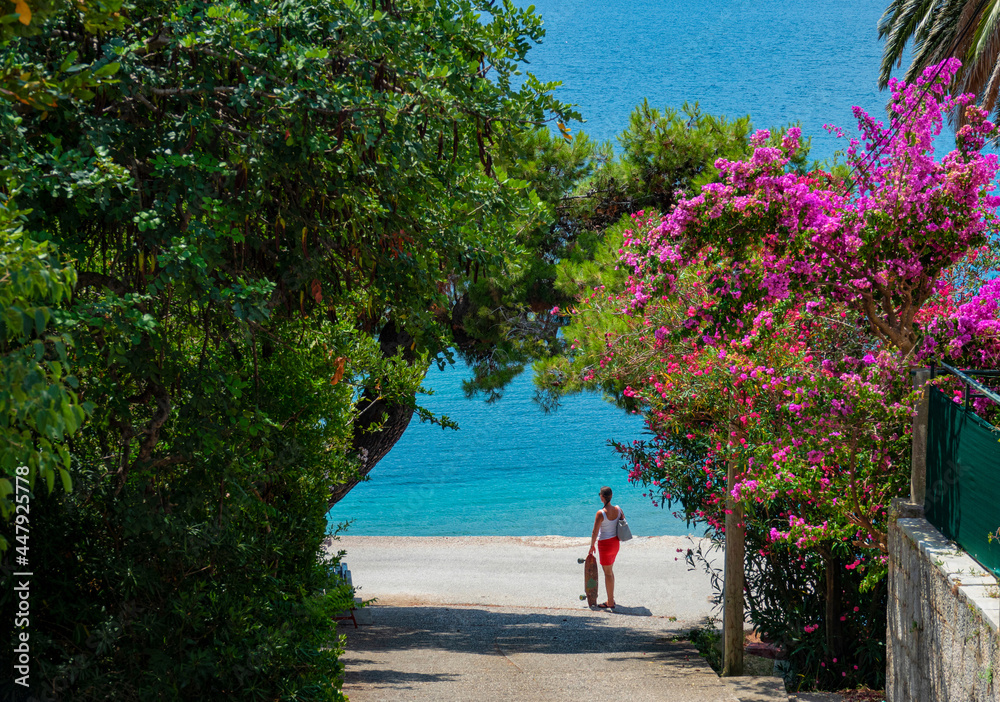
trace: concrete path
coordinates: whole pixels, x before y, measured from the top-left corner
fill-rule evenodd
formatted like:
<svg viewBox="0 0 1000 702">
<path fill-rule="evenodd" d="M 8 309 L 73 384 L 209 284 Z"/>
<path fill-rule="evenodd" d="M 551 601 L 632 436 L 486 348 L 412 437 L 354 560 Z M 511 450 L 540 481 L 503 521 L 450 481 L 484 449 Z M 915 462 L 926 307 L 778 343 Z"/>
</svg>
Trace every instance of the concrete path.
<svg viewBox="0 0 1000 702">
<path fill-rule="evenodd" d="M 683 537 L 638 538 L 623 545 L 615 567 L 618 579 L 616 612 L 592 610 L 578 599 L 582 591 L 582 568 L 575 559 L 586 555 L 589 538 L 546 537 L 465 537 L 443 538 L 344 537 L 331 548 L 344 551 L 359 595 L 379 602 L 356 612 L 362 627 L 354 629 L 348 621 L 341 629 L 347 636 L 345 691 L 353 702 L 398 701 L 432 702 L 583 702 L 597 698 L 628 702 L 837 702 L 842 697 L 828 693 L 785 694 L 778 678 L 719 678 L 683 637 L 711 615 L 709 578 L 703 571 L 688 571 L 682 553 L 699 542 Z"/>
<path fill-rule="evenodd" d="M 347 641 L 345 691 L 352 702 L 400 701 L 437 702 L 482 702 L 524 700 L 543 702 L 577 702 L 598 697 L 633 702 L 738 702 L 732 688 L 719 679 L 689 643 L 671 640 L 690 629 L 690 625 L 659 618 L 573 609 L 458 606 L 381 606 L 371 609 L 372 624 L 345 630 Z"/>
<path fill-rule="evenodd" d="M 732 688 L 719 679 L 689 643 L 678 640 L 710 615 L 708 576 L 688 571 L 678 550 L 696 545 L 684 537 L 639 538 L 623 545 L 615 568 L 618 579 L 616 613 L 590 609 L 578 599 L 583 590 L 582 568 L 575 559 L 585 556 L 589 540 L 557 537 L 469 537 L 441 538 L 345 537 L 334 547 L 348 551 L 345 558 L 360 596 L 379 600 L 365 611 L 361 628 L 343 627 L 347 640 L 345 691 L 353 702 L 398 701 L 482 702 L 519 700 L 577 702 L 597 696 L 624 701 L 738 702 Z"/>
</svg>

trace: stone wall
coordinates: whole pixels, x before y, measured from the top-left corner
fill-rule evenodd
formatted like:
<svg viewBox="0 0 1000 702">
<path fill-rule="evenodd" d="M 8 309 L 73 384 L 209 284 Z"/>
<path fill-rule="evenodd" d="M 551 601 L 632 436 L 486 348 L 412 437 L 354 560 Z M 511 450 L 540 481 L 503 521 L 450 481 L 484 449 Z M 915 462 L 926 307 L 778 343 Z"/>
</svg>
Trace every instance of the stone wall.
<svg viewBox="0 0 1000 702">
<path fill-rule="evenodd" d="M 893 507 L 899 518 L 891 522 L 889 536 L 889 601 L 887 643 L 887 702 L 973 702 L 1000 701 L 1000 583 L 956 544 L 948 540 L 922 517 L 922 509 L 908 503 L 896 503 Z"/>
</svg>

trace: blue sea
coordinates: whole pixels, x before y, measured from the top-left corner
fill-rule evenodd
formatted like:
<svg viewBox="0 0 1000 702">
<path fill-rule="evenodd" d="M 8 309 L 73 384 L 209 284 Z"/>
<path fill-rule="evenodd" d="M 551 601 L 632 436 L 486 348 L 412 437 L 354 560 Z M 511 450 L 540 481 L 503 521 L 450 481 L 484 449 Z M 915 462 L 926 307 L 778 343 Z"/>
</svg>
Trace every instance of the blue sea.
<svg viewBox="0 0 1000 702">
<path fill-rule="evenodd" d="M 589 535 L 601 502 L 597 494 L 603 485 L 611 486 L 636 535 L 687 534 L 688 529 L 662 509 L 654 508 L 638 487 L 629 485 L 614 451 L 605 444 L 609 437 L 624 441 L 640 438 L 645 425 L 639 416 L 627 414 L 592 394 L 567 397 L 559 409 L 546 415 L 535 402 L 530 371 L 516 379 L 499 402 L 488 404 L 481 399 L 466 400 L 460 382 L 469 375 L 463 364 L 442 371 L 432 368 L 425 382 L 436 394 L 417 398 L 422 405 L 459 423 L 458 431 L 412 421 L 402 439 L 372 471 L 370 481 L 360 484 L 330 512 L 331 521 L 355 520 L 347 532 L 353 535 L 449 536 L 454 535 Z"/>
<path fill-rule="evenodd" d="M 804 136 L 812 136 L 812 158 L 827 159 L 846 146 L 823 130 L 826 123 L 852 130 L 857 125 L 850 109 L 857 104 L 880 118 L 889 92 L 879 92 L 877 83 L 882 47 L 876 27 L 888 0 L 618 0 L 609 3 L 590 0 L 541 0 L 533 4 L 545 22 L 546 38 L 529 52 L 527 69 L 544 81 L 562 81 L 555 95 L 565 102 L 577 104 L 586 122 L 577 126 L 599 141 L 611 140 L 628 124 L 628 115 L 646 97 L 652 107 L 679 107 L 685 102 L 698 102 L 703 112 L 735 118 L 750 115 L 755 128 L 770 128 L 800 122 Z"/>
<path fill-rule="evenodd" d="M 749 114 L 757 129 L 800 122 L 804 135 L 812 137 L 812 158 L 829 159 L 846 146 L 822 129 L 829 122 L 854 133 L 853 105 L 881 117 L 887 96 L 876 88 L 881 48 L 876 28 L 886 0 L 644 0 L 540 0 L 534 3 L 547 31 L 545 39 L 529 53 L 529 70 L 544 81 L 562 80 L 556 96 L 577 106 L 587 122 L 570 126 L 601 142 L 610 140 L 626 126 L 633 107 L 645 98 L 656 108 L 699 102 L 702 111 L 734 118 Z M 481 399 L 465 400 L 460 387 L 468 369 L 458 366 L 430 372 L 424 384 L 436 392 L 421 404 L 458 422 L 460 431 L 445 430 L 413 420 L 400 442 L 373 470 L 369 481 L 358 486 L 329 512 L 331 525 L 351 520 L 350 535 L 590 535 L 601 485 L 611 485 L 636 535 L 679 535 L 695 531 L 644 497 L 642 487 L 627 484 L 626 474 L 606 439 L 629 441 L 643 436 L 643 422 L 593 395 L 571 396 L 556 413 L 546 415 L 534 403 L 530 372 L 517 379 L 500 402 L 489 406 Z M 947 151 L 954 145 L 950 133 L 938 140 Z"/>
</svg>

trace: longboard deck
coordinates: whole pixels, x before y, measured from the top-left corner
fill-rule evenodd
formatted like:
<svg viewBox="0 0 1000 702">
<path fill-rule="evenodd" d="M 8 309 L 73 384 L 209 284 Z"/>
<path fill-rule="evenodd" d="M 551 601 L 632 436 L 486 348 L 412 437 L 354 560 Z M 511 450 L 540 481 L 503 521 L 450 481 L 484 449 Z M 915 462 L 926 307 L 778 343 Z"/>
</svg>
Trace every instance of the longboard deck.
<svg viewBox="0 0 1000 702">
<path fill-rule="evenodd" d="M 584 569 L 585 591 L 589 607 L 593 607 L 597 605 L 598 591 L 598 566 L 596 558 L 592 555 L 588 555 L 584 562 Z"/>
</svg>

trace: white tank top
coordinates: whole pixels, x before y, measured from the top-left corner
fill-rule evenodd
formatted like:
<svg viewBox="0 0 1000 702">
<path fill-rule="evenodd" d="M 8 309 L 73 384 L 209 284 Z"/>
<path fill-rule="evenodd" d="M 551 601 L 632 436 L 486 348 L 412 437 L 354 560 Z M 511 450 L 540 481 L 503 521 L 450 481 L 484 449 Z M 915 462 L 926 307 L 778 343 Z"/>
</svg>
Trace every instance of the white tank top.
<svg viewBox="0 0 1000 702">
<path fill-rule="evenodd" d="M 598 540 L 603 540 L 617 536 L 617 525 L 622 513 L 620 507 L 616 506 L 618 510 L 618 516 L 612 520 L 607 518 L 607 509 L 602 510 L 603 516 L 603 520 L 600 529 Z"/>
</svg>

